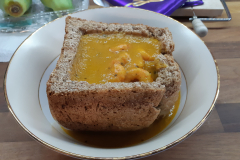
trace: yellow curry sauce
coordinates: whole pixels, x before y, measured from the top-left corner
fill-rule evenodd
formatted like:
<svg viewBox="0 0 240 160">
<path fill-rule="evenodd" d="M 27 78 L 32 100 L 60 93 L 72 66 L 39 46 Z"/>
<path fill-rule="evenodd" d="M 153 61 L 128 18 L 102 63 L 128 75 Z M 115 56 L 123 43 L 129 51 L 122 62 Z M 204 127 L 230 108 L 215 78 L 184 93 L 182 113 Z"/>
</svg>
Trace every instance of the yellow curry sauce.
<svg viewBox="0 0 240 160">
<path fill-rule="evenodd" d="M 100 34 L 97 33 L 93 34 L 87 34 L 82 36 L 79 44 L 78 51 L 74 59 L 72 68 L 71 73 L 71 80 L 78 81 L 86 81 L 89 83 L 95 83 L 118 82 L 132 82 L 137 81 L 150 82 L 156 79 L 157 75 L 155 64 L 154 57 L 158 54 L 160 54 L 160 42 L 156 39 L 130 35 L 120 34 Z"/>
<path fill-rule="evenodd" d="M 171 122 L 174 118 L 178 110 L 180 103 L 180 101 L 181 97 L 179 92 L 179 96 L 178 99 L 173 107 L 170 111 L 169 115 L 162 118 L 157 119 L 154 123 L 147 128 L 140 130 L 136 131 L 122 132 L 100 132 L 80 131 L 78 132 L 69 130 L 62 128 L 66 134 L 67 134 L 81 143 L 91 146 L 95 147 L 104 148 L 116 148 L 132 146 L 143 142 L 155 136 L 166 128 Z"/>
</svg>

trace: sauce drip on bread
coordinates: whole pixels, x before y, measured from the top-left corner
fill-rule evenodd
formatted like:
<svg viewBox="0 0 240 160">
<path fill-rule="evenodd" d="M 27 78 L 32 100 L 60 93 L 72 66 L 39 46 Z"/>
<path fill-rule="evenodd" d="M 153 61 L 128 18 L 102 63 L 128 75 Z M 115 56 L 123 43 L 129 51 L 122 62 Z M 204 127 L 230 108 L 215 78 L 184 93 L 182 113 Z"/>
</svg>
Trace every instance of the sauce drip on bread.
<svg viewBox="0 0 240 160">
<path fill-rule="evenodd" d="M 159 62 L 154 59 L 156 55 L 160 54 L 160 42 L 156 39 L 152 38 L 148 38 L 140 36 L 127 35 L 123 34 L 105 34 L 96 33 L 92 34 L 87 34 L 82 36 L 79 44 L 78 51 L 74 59 L 71 72 L 71 80 L 76 81 L 86 81 L 89 83 L 97 83 L 95 84 L 110 82 L 133 82 L 138 81 L 147 82 L 151 82 L 155 80 L 157 76 L 157 70 L 161 67 L 166 67 L 166 65 Z"/>
<path fill-rule="evenodd" d="M 178 100 L 177 100 L 167 116 L 158 118 L 154 123 L 147 128 L 140 130 L 136 131 L 122 132 L 105 132 L 83 131 L 73 131 L 62 128 L 66 134 L 67 134 L 81 143 L 85 145 L 102 148 L 117 148 L 133 146 L 143 142 L 155 136 L 164 130 L 171 122 L 174 118 L 178 110 L 180 103 L 181 96 L 179 91 L 179 93 Z"/>
</svg>

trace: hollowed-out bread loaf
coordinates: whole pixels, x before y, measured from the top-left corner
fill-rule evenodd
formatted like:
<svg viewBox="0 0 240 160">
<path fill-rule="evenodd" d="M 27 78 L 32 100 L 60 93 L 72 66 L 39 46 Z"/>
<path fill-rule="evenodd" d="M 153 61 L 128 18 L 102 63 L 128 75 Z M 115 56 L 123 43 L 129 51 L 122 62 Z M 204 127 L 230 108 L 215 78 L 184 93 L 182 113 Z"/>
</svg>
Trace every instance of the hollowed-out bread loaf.
<svg viewBox="0 0 240 160">
<path fill-rule="evenodd" d="M 167 115 L 177 100 L 179 96 L 179 94 L 181 87 L 181 73 L 178 65 L 174 60 L 173 56 L 168 54 L 163 54 L 165 55 L 160 54 L 157 58 L 162 60 L 168 67 L 164 68 L 161 68 L 159 72 L 158 73 L 158 77 L 156 81 L 160 81 L 162 85 L 164 85 L 166 89 L 166 91 L 158 107 L 160 109 L 161 109 L 160 117 L 163 117 Z"/>
<path fill-rule="evenodd" d="M 106 131 L 129 131 L 142 129 L 147 127 L 153 123 L 158 118 L 161 113 L 161 108 L 158 107 L 163 97 L 168 98 L 170 94 L 165 95 L 165 93 L 171 92 L 172 82 L 176 82 L 173 77 L 166 75 L 165 80 L 164 77 L 164 71 L 159 71 L 158 75 L 161 75 L 155 81 L 150 83 L 140 82 L 133 82 L 129 83 L 119 82 L 100 84 L 90 84 L 85 81 L 72 81 L 70 78 L 71 67 L 82 35 L 93 33 L 103 33 L 107 34 L 120 33 L 143 36 L 146 37 L 153 37 L 159 40 L 161 47 L 161 51 L 164 55 L 159 56 L 169 67 L 173 62 L 176 67 L 178 65 L 170 58 L 174 49 L 174 45 L 170 31 L 166 28 L 155 28 L 140 24 L 136 25 L 130 24 L 110 24 L 84 20 L 79 18 L 67 17 L 66 20 L 65 36 L 61 53 L 55 69 L 51 74 L 47 83 L 47 93 L 50 110 L 53 117 L 60 124 L 66 128 L 73 130 Z M 165 72 L 171 72 L 171 68 L 170 70 Z"/>
</svg>

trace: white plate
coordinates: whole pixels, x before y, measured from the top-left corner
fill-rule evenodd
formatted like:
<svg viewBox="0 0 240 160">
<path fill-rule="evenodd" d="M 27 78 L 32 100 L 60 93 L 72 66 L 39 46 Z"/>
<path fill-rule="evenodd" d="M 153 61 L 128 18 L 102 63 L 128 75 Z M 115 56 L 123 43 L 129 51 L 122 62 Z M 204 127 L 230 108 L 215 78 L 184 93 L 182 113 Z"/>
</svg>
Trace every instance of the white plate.
<svg viewBox="0 0 240 160">
<path fill-rule="evenodd" d="M 218 95 L 220 82 L 219 79 L 218 69 L 212 56 L 205 44 L 189 29 L 180 23 L 163 15 L 157 13 L 139 9 L 113 7 L 111 8 L 94 9 L 76 13 L 70 16 L 101 22 L 114 23 L 124 23 L 143 24 L 155 27 L 168 27 L 172 33 L 175 46 L 174 57 L 180 66 L 185 76 L 187 84 L 187 96 L 185 105 L 181 113 L 177 119 L 167 130 L 147 141 L 138 145 L 124 148 L 112 149 L 95 148 L 79 144 L 58 132 L 49 122 L 42 112 L 39 102 L 39 87 L 41 79 L 45 71 L 54 59 L 58 56 L 61 51 L 64 36 L 65 18 L 61 18 L 50 23 L 36 31 L 21 44 L 14 54 L 9 64 L 6 74 L 4 84 L 5 94 L 9 109 L 19 124 L 34 138 L 46 146 L 66 155 L 83 158 L 96 159 L 102 158 L 107 159 L 115 158 L 119 159 L 128 158 L 137 158 L 151 155 L 167 149 L 185 139 L 200 127 L 205 121 L 212 110 Z"/>
</svg>

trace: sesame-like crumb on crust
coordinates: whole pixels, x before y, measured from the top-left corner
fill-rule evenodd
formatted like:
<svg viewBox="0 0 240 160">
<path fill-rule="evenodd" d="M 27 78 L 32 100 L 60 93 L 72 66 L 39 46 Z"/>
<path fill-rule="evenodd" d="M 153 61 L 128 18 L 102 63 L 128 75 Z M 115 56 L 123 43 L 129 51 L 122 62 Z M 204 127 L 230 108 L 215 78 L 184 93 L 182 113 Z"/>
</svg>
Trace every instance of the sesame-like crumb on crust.
<svg viewBox="0 0 240 160">
<path fill-rule="evenodd" d="M 126 131 L 137 130 L 148 127 L 150 125 L 161 115 L 161 109 L 157 106 L 160 104 L 162 97 L 169 97 L 176 92 L 177 86 L 173 92 L 164 86 L 168 85 L 160 75 L 155 81 L 150 83 L 138 82 L 127 83 L 121 82 L 98 84 L 90 84 L 85 81 L 71 81 L 70 76 L 71 69 L 74 57 L 77 52 L 78 45 L 82 35 L 93 33 L 102 33 L 106 34 L 121 33 L 155 38 L 159 40 L 162 54 L 159 58 L 164 59 L 163 61 L 170 67 L 173 59 L 171 59 L 174 48 L 174 44 L 172 40 L 172 36 L 170 32 L 167 28 L 155 28 L 140 24 L 135 25 L 131 24 L 110 24 L 84 20 L 79 18 L 67 17 L 66 22 L 64 41 L 60 56 L 55 69 L 51 74 L 47 83 L 47 93 L 50 110 L 55 120 L 65 127 L 72 130 L 108 131 Z M 177 67 L 180 74 L 179 68 L 176 63 L 173 60 L 173 66 Z M 171 72 L 171 68 L 170 70 L 166 70 L 166 72 Z M 163 75 L 160 70 L 158 74 Z M 166 96 L 164 92 L 168 93 Z M 172 79 L 171 77 L 168 81 Z"/>
</svg>

